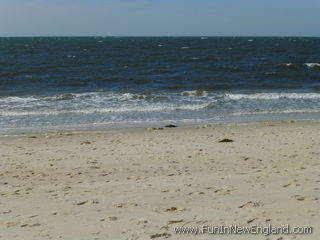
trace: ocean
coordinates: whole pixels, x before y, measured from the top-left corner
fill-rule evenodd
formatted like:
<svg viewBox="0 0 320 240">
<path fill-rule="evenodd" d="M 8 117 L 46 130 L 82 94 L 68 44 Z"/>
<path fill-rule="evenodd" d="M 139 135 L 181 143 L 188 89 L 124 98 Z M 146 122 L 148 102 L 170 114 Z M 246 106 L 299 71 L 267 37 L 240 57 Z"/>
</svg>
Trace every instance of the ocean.
<svg viewBox="0 0 320 240">
<path fill-rule="evenodd" d="M 0 133 L 15 132 L 71 130 L 163 125 L 171 123 L 180 125 L 193 124 L 282 120 L 296 119 L 315 120 L 320 119 L 320 38 L 304 38 L 224 37 L 32 37 L 28 38 L 0 38 Z"/>
</svg>

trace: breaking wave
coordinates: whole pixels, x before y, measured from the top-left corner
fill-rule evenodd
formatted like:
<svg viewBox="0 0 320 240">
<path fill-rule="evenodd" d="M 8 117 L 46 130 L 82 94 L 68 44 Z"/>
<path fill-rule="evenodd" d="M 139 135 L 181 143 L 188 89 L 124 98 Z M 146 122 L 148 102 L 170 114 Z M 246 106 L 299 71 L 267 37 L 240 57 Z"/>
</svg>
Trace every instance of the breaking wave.
<svg viewBox="0 0 320 240">
<path fill-rule="evenodd" d="M 180 111 L 188 112 L 205 111 L 211 114 L 218 114 L 214 111 L 230 112 L 242 110 L 245 111 L 250 108 L 255 109 L 272 109 L 276 108 L 280 111 L 287 111 L 286 103 L 289 106 L 299 104 L 301 105 L 300 109 L 304 109 L 307 104 L 312 111 L 318 108 L 318 101 L 313 100 L 320 100 L 320 93 L 290 93 L 286 92 L 274 93 L 250 93 L 246 94 L 234 93 L 212 92 L 200 90 L 194 90 L 177 93 L 140 94 L 134 93 L 96 92 L 80 93 L 72 93 L 49 96 L 4 97 L 0 98 L 1 109 L 0 116 L 6 117 L 33 116 L 68 115 L 117 114 L 126 113 L 138 114 L 157 112 L 157 113 L 168 112 L 176 113 Z M 280 99 L 282 101 L 279 106 Z"/>
<path fill-rule="evenodd" d="M 305 63 L 305 65 L 309 68 L 316 68 L 320 69 L 320 63 Z"/>
<path fill-rule="evenodd" d="M 52 115 L 62 115 L 81 114 L 85 115 L 94 114 L 114 113 L 143 112 L 150 112 L 173 111 L 195 111 L 207 108 L 211 105 L 209 104 L 203 103 L 205 104 L 196 104 L 174 105 L 160 105 L 138 106 L 126 107 L 118 108 L 120 107 L 106 108 L 97 108 L 77 110 L 76 109 L 72 110 L 41 111 L 34 110 L 32 111 L 0 111 L 0 116 L 28 116 L 43 115 L 47 116 Z"/>
<path fill-rule="evenodd" d="M 303 64 L 299 63 L 286 63 L 278 65 L 280 67 L 284 67 L 290 69 L 301 69 L 305 68 L 314 69 L 320 69 L 320 63 L 301 63 Z"/>
<path fill-rule="evenodd" d="M 180 96 L 207 96 L 209 93 L 207 91 L 199 90 L 195 90 L 191 91 L 185 91 L 180 93 Z"/>
</svg>

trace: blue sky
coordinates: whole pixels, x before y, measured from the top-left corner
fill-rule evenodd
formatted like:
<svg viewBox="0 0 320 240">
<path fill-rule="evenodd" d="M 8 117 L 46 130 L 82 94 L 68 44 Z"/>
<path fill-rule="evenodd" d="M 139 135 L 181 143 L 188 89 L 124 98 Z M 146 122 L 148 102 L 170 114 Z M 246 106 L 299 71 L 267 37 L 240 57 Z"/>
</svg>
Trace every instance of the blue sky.
<svg viewBox="0 0 320 240">
<path fill-rule="evenodd" d="M 188 36 L 192 35 L 229 36 L 320 36 L 320 0 L 0 0 L 0 36 L 84 36 L 88 35 L 111 36 Z"/>
</svg>

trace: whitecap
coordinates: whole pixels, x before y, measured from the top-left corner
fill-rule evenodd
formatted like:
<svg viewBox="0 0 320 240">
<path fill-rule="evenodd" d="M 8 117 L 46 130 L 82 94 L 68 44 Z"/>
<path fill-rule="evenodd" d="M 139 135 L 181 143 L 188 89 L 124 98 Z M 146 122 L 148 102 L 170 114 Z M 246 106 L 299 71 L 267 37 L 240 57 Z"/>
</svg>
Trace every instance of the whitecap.
<svg viewBox="0 0 320 240">
<path fill-rule="evenodd" d="M 310 68 L 320 68 L 320 63 L 305 63 L 304 65 Z"/>
<path fill-rule="evenodd" d="M 207 96 L 208 94 L 208 92 L 207 91 L 199 90 L 193 90 L 191 91 L 184 91 L 180 93 L 180 96 Z"/>
<path fill-rule="evenodd" d="M 0 103 L 24 103 L 28 102 L 37 101 L 39 100 L 39 97 L 30 96 L 22 97 L 10 96 L 8 97 L 4 97 L 0 98 Z"/>
<path fill-rule="evenodd" d="M 77 96 L 74 94 L 57 94 L 57 95 L 46 97 L 41 98 L 41 100 L 49 101 L 64 100 L 69 100 L 74 98 Z"/>
</svg>

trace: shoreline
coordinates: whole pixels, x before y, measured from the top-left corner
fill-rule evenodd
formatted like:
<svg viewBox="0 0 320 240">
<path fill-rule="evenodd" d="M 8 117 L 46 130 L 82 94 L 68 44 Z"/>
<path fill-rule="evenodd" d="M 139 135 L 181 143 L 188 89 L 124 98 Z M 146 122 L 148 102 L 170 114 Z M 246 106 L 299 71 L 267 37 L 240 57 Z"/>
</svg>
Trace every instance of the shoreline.
<svg viewBox="0 0 320 240">
<path fill-rule="evenodd" d="M 216 127 L 239 126 L 257 125 L 274 124 L 280 124 L 293 123 L 302 124 L 306 123 L 313 124 L 320 124 L 320 120 L 277 120 L 273 121 L 272 120 L 268 121 L 244 122 L 216 123 L 194 124 L 178 125 L 172 124 L 176 126 L 175 128 L 166 127 L 167 125 L 171 125 L 170 122 L 162 124 L 158 124 L 150 125 L 144 127 L 140 126 L 106 128 L 106 127 L 90 129 L 84 129 L 66 130 L 64 129 L 37 131 L 38 130 L 32 131 L 16 132 L 0 133 L 0 137 L 3 136 L 9 136 L 32 135 L 50 134 L 69 133 L 78 134 L 89 133 L 93 133 L 126 131 L 133 132 L 131 131 L 151 130 L 151 128 L 164 128 L 160 130 L 169 129 L 178 129 L 207 128 Z"/>
<path fill-rule="evenodd" d="M 67 125 L 45 126 L 39 127 L 41 126 L 22 127 L 18 128 L 12 127 L 0 128 L 0 134 L 11 134 L 42 132 L 59 132 L 70 131 L 74 132 L 79 131 L 98 131 L 107 129 L 140 128 L 159 126 L 164 126 L 169 124 L 173 124 L 179 126 L 193 126 L 209 124 L 215 125 L 226 124 L 238 124 L 255 123 L 272 122 L 301 121 L 320 121 L 320 116 L 319 112 L 308 112 L 284 113 L 286 112 L 278 113 L 269 113 L 267 114 L 263 113 L 257 114 L 259 113 L 240 115 L 227 115 L 222 117 L 216 118 L 216 117 L 201 119 L 168 120 L 150 121 L 138 121 L 99 123 L 73 124 Z"/>
<path fill-rule="evenodd" d="M 283 121 L 273 122 L 234 124 L 213 124 L 207 127 L 191 126 L 179 126 L 175 128 L 154 129 L 138 128 L 107 129 L 96 131 L 62 131 L 47 133 L 42 132 L 10 135 L 0 135 L 0 187 L 0 238 L 13 240 L 24 239 L 28 240 L 39 239 L 133 239 L 194 239 L 205 240 L 212 235 L 179 235 L 174 232 L 174 227 L 207 225 L 211 226 L 248 226 L 252 225 L 265 226 L 287 226 L 298 227 L 309 226 L 314 228 L 314 234 L 303 236 L 303 239 L 315 240 L 319 238 L 318 223 L 320 219 L 319 165 L 320 134 L 320 121 Z M 299 235 L 272 235 L 268 237 L 257 235 L 218 235 L 219 239 L 225 240 L 236 239 L 296 239 Z"/>
<path fill-rule="evenodd" d="M 59 127 L 54 130 L 44 130 L 46 129 L 39 130 L 33 128 L 27 129 L 22 130 L 17 132 L 0 132 L 0 136 L 8 136 L 31 135 L 59 133 L 75 133 L 73 134 L 82 133 L 96 133 L 112 131 L 121 131 L 146 130 L 152 128 L 156 128 L 171 129 L 166 127 L 168 125 L 175 125 L 174 129 L 181 128 L 187 129 L 192 128 L 208 128 L 204 126 L 212 127 L 235 126 L 240 126 L 266 124 L 273 124 L 296 123 L 306 123 L 315 124 L 319 123 L 320 125 L 320 120 L 315 119 L 311 120 L 296 120 L 292 119 L 290 120 L 274 120 L 266 121 L 264 120 L 260 121 L 238 122 L 224 122 L 200 123 L 176 125 L 169 121 L 162 124 L 160 123 L 156 124 L 152 124 L 145 126 L 116 127 L 86 128 L 82 129 L 78 128 L 72 129 L 63 129 Z"/>
</svg>

